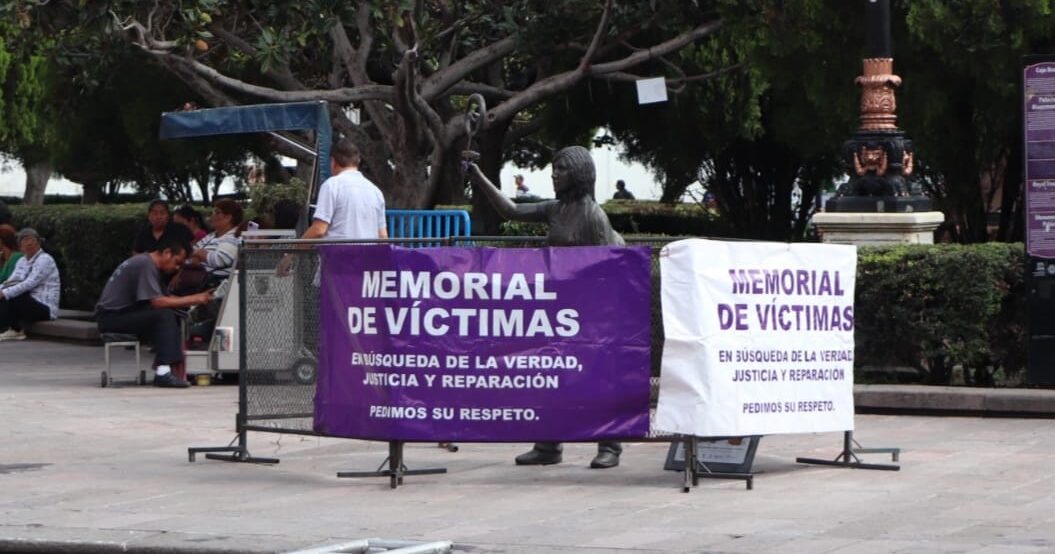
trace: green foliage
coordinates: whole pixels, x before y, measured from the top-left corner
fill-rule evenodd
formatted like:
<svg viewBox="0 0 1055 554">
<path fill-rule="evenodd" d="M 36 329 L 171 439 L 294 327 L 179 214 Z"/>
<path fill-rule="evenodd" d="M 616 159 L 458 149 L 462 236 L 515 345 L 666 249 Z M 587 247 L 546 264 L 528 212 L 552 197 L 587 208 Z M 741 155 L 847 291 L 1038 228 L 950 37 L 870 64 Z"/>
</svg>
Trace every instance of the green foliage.
<svg viewBox="0 0 1055 554">
<path fill-rule="evenodd" d="M 284 200 L 289 200 L 301 206 L 305 203 L 307 196 L 307 185 L 300 178 L 293 178 L 287 183 L 261 183 L 251 186 L 249 190 L 250 204 L 253 211 L 261 217 L 270 218 L 277 203 Z"/>
<path fill-rule="evenodd" d="M 139 226 L 145 222 L 146 204 L 128 204 L 124 205 L 89 206 L 75 205 L 43 206 L 11 206 L 16 227 L 34 227 L 45 239 L 45 249 L 55 257 L 60 270 L 62 285 L 61 305 L 66 308 L 92 310 L 112 270 L 130 255 L 133 239 Z"/>
<path fill-rule="evenodd" d="M 987 240 L 986 213 L 1000 208 L 1002 215 L 999 239 L 1021 238 L 1022 219 L 1020 208 L 1020 184 L 1022 177 L 1021 103 L 1020 80 L 1022 55 L 1045 54 L 1055 50 L 1055 21 L 1050 0 L 1019 0 L 999 2 L 988 0 L 920 0 L 895 3 L 894 23 L 897 72 L 906 80 L 899 94 L 900 124 L 915 141 L 918 157 L 930 173 L 929 185 L 936 190 L 960 241 Z M 995 204 L 988 183 L 1003 183 L 1003 206 Z"/>
<path fill-rule="evenodd" d="M 730 230 L 719 218 L 717 214 L 697 204 L 677 204 L 671 205 L 653 201 L 621 201 L 607 201 L 602 206 L 614 230 L 624 235 L 677 236 L 728 236 Z M 541 223 L 506 221 L 501 226 L 503 236 L 545 236 L 548 231 L 548 225 Z M 472 213 L 472 206 L 460 205 L 440 205 L 437 209 L 465 210 Z"/>
<path fill-rule="evenodd" d="M 141 54 L 128 45 L 120 44 L 114 46 L 108 66 L 95 85 L 85 89 L 69 102 L 77 107 L 79 113 L 65 122 L 65 130 L 70 136 L 55 162 L 57 171 L 78 182 L 96 185 L 132 182 L 141 191 L 164 196 L 177 203 L 191 201 L 192 185 L 196 185 L 201 197 L 207 199 L 215 194 L 225 176 L 234 176 L 239 182 L 244 171 L 243 163 L 255 145 L 252 138 L 236 136 L 164 141 L 158 139 L 161 112 L 179 109 L 185 102 L 197 100 L 197 96 L 169 73 L 151 63 Z"/>
<path fill-rule="evenodd" d="M 614 229 L 623 234 L 637 234 L 679 236 L 722 236 L 727 234 L 727 230 L 714 212 L 709 211 L 697 204 L 667 204 L 649 201 L 607 201 L 602 206 Z"/>
<path fill-rule="evenodd" d="M 929 384 L 949 384 L 955 366 L 962 366 L 967 384 L 992 385 L 996 376 L 1012 377 L 1024 368 L 1024 335 L 1025 317 L 1022 244 L 990 244 L 977 245 L 902 246 L 891 248 L 863 248 L 859 250 L 855 311 L 857 365 L 892 365 L 915 367 Z"/>
<path fill-rule="evenodd" d="M 61 87 L 55 72 L 55 65 L 49 60 L 54 56 L 56 43 L 51 37 L 36 36 L 9 20 L 0 22 L 0 152 L 10 155 L 24 163 L 31 163 L 48 160 L 51 156 L 50 150 L 64 138 L 57 124 L 61 117 L 62 106 L 54 101 L 54 95 Z"/>
</svg>

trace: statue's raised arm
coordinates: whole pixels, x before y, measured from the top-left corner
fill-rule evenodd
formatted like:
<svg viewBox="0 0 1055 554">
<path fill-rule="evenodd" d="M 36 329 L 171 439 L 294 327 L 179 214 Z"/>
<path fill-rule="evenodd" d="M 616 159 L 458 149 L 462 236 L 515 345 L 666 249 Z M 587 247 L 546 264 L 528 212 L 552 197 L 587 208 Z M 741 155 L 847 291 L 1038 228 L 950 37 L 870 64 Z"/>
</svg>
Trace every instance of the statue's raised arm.
<svg viewBox="0 0 1055 554">
<path fill-rule="evenodd" d="M 571 146 L 556 152 L 552 162 L 552 179 L 556 199 L 533 203 L 516 204 L 502 194 L 473 163 L 469 163 L 469 173 L 477 189 L 485 195 L 503 218 L 520 221 L 545 222 L 549 224 L 547 239 L 550 246 L 624 245 L 622 237 L 612 229 L 607 217 L 594 198 L 596 171 L 590 151 L 580 146 Z"/>
<path fill-rule="evenodd" d="M 469 162 L 468 167 L 468 173 L 475 186 L 475 190 L 479 191 L 486 196 L 497 212 L 502 218 L 507 220 L 539 222 L 548 220 L 548 216 L 541 203 L 517 204 L 502 194 L 498 187 L 489 180 L 475 163 Z"/>
</svg>

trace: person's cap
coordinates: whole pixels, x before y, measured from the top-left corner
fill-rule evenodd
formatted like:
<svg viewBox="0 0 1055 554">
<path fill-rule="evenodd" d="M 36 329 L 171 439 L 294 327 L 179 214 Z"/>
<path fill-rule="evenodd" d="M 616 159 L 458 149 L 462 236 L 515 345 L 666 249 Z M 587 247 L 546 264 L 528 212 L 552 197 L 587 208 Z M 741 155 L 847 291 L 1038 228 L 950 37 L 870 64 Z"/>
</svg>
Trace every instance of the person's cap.
<svg viewBox="0 0 1055 554">
<path fill-rule="evenodd" d="M 17 234 L 17 239 L 20 243 L 24 238 L 29 237 L 35 238 L 38 242 L 42 242 L 42 238 L 36 230 L 32 228 L 27 227 L 20 230 Z"/>
</svg>

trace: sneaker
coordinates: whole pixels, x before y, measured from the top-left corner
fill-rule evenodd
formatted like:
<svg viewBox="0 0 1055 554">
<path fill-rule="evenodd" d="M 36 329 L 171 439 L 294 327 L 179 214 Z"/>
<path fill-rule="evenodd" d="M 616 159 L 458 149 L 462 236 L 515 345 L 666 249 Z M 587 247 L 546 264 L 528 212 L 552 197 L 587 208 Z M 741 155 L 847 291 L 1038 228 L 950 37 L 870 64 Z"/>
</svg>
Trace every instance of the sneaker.
<svg viewBox="0 0 1055 554">
<path fill-rule="evenodd" d="M 153 385 L 157 387 L 172 388 L 186 388 L 190 386 L 188 382 L 178 377 L 171 372 L 164 375 L 156 375 L 153 381 Z"/>
<path fill-rule="evenodd" d="M 25 331 L 17 331 L 13 329 L 9 329 L 0 334 L 0 341 L 5 341 L 22 340 L 26 339 Z"/>
</svg>

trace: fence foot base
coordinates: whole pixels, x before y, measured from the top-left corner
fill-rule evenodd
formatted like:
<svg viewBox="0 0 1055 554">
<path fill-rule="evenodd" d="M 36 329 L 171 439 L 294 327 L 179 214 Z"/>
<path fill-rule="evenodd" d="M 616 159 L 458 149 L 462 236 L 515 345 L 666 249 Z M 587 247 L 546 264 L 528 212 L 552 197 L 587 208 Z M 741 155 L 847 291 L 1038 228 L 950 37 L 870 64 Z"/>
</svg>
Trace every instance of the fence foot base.
<svg viewBox="0 0 1055 554">
<path fill-rule="evenodd" d="M 239 447 L 193 447 L 188 449 L 188 457 L 190 462 L 195 462 L 197 454 L 204 453 L 206 459 L 222 461 L 247 463 L 266 464 L 277 464 L 281 461 L 276 458 L 253 457 L 246 449 Z M 222 452 L 229 452 L 232 454 L 218 454 Z"/>
<path fill-rule="evenodd" d="M 851 461 L 849 462 L 837 459 L 835 460 L 806 458 L 796 458 L 797 463 L 843 467 L 857 469 L 899 471 L 901 467 L 897 465 L 865 463 L 857 461 Z"/>
<path fill-rule="evenodd" d="M 337 477 L 342 478 L 381 477 L 390 477 L 390 488 L 394 489 L 403 484 L 403 477 L 417 475 L 443 474 L 447 473 L 447 468 L 407 469 L 405 466 L 397 470 L 383 470 L 359 472 L 338 472 Z"/>
<path fill-rule="evenodd" d="M 414 475 L 420 475 L 443 474 L 447 473 L 447 468 L 408 469 L 403 462 L 403 441 L 389 441 L 389 455 L 375 471 L 359 472 L 337 472 L 337 478 L 379 477 L 390 477 L 390 488 L 394 489 L 403 484 L 403 476 Z"/>
<path fill-rule="evenodd" d="M 753 483 L 754 473 L 731 473 L 721 472 L 695 471 L 692 480 L 692 486 L 698 486 L 699 479 L 722 479 L 741 480 L 745 481 L 745 486 L 747 490 L 753 490 Z M 685 485 L 682 492 L 688 492 L 691 490 Z"/>
<path fill-rule="evenodd" d="M 857 454 L 862 453 L 890 453 L 893 461 L 898 461 L 901 448 L 863 448 L 853 437 L 853 431 L 845 431 L 843 449 L 835 459 L 796 458 L 797 463 L 871 470 L 900 471 L 900 465 L 887 464 L 865 463 L 861 461 Z"/>
</svg>

